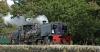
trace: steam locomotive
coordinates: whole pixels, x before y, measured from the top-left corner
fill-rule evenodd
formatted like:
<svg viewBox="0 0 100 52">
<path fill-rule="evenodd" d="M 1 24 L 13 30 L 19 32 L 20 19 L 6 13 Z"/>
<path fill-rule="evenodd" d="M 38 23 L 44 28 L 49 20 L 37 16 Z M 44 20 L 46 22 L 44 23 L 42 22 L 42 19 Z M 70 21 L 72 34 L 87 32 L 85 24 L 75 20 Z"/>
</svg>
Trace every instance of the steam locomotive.
<svg viewBox="0 0 100 52">
<path fill-rule="evenodd" d="M 12 33 L 10 35 L 10 39 L 12 44 L 70 44 L 70 35 L 67 34 L 67 25 L 65 23 L 61 22 L 56 22 L 46 23 L 46 21 L 43 21 L 43 25 L 39 25 L 36 23 L 35 23 L 31 25 L 23 25 L 12 31 Z"/>
</svg>

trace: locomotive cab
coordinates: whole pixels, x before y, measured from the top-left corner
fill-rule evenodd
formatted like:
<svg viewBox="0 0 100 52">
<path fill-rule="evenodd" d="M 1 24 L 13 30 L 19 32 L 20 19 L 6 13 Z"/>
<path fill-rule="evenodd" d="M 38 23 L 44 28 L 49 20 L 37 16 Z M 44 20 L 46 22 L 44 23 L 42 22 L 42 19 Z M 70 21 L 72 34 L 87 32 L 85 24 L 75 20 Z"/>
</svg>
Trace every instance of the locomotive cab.
<svg viewBox="0 0 100 52">
<path fill-rule="evenodd" d="M 67 35 L 67 25 L 63 23 L 57 22 L 58 23 L 53 23 L 52 26 L 52 32 L 53 42 L 59 43 L 63 43 L 66 42 L 66 43 L 70 40 L 70 36 Z"/>
</svg>

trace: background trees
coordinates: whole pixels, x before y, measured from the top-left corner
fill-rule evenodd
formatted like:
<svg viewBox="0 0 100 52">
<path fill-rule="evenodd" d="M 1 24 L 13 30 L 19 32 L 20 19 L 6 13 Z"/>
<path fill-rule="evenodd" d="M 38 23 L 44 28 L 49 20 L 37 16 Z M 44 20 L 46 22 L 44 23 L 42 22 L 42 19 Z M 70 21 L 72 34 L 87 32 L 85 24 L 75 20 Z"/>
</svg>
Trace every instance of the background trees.
<svg viewBox="0 0 100 52">
<path fill-rule="evenodd" d="M 51 23 L 51 21 L 56 21 L 65 22 L 68 26 L 68 31 L 67 31 L 70 35 L 71 33 L 71 37 L 75 45 L 76 44 L 86 44 L 88 42 L 96 42 L 98 45 L 98 43 L 100 39 L 98 37 L 99 32 L 100 28 L 99 25 L 100 27 L 100 13 L 99 4 L 99 0 L 96 0 L 95 4 L 96 2 L 98 5 L 99 6 L 95 5 L 98 7 L 97 9 L 93 8 L 89 5 L 92 5 L 88 3 L 93 0 L 19 0 L 19 3 L 17 3 L 11 6 L 12 8 L 11 12 L 10 10 L 11 14 L 13 14 L 15 16 L 18 14 L 25 14 L 25 16 L 26 18 L 31 17 L 36 17 L 38 15 L 46 15 Z M 94 3 L 94 0 L 93 1 Z"/>
<path fill-rule="evenodd" d="M 4 15 L 6 15 L 9 10 L 8 6 L 6 5 L 4 1 L 0 1 L 0 33 L 1 33 L 3 29 L 2 29 L 4 26 L 3 21 L 1 17 Z"/>
<path fill-rule="evenodd" d="M 5 1 L 0 1 L 0 33 L 9 33 L 15 28 L 13 27 L 9 27 L 9 28 L 4 25 L 3 21 L 2 16 L 5 16 L 10 10 Z"/>
<path fill-rule="evenodd" d="M 6 15 L 9 10 L 8 5 L 7 7 L 6 2 L 2 1 L 0 1 L 0 15 L 3 14 L 1 15 Z"/>
</svg>

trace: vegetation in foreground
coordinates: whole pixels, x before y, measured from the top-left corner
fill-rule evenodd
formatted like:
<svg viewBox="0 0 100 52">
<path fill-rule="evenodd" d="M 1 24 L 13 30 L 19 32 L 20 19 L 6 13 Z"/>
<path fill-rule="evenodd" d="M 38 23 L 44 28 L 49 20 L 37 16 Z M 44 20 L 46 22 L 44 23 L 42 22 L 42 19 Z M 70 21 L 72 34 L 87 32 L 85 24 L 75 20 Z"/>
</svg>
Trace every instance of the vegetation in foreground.
<svg viewBox="0 0 100 52">
<path fill-rule="evenodd" d="M 0 45 L 0 51 L 3 52 L 57 52 L 55 51 L 60 52 L 100 52 L 100 51 L 99 47 L 93 46 L 86 46 L 72 45 L 51 45 L 47 46 L 49 45 L 46 46 L 42 45 L 37 45 L 39 46 L 35 45 L 32 46 L 28 45 L 29 46 L 25 45 L 27 46 L 23 45 L 18 45 L 20 46 L 16 45 L 12 46 L 14 45 Z"/>
</svg>

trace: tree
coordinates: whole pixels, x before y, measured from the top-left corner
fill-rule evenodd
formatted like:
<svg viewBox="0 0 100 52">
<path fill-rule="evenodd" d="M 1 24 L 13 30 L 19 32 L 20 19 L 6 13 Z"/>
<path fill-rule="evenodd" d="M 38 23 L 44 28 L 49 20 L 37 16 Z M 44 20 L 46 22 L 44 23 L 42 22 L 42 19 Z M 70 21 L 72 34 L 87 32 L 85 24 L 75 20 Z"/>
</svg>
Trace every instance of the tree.
<svg viewBox="0 0 100 52">
<path fill-rule="evenodd" d="M 7 13 L 10 9 L 9 8 L 4 1 L 0 1 L 0 14 L 4 15 L 8 14 Z"/>
<path fill-rule="evenodd" d="M 100 7 L 100 0 L 84 0 L 88 3 L 89 2 L 96 2 Z"/>
<path fill-rule="evenodd" d="M 93 41 L 94 36 L 94 32 L 98 29 L 97 26 L 98 28 L 97 24 L 99 24 L 97 16 L 94 15 L 95 10 L 91 8 L 85 0 L 23 0 L 19 3 L 23 5 L 20 5 L 16 4 L 12 5 L 12 14 L 26 14 L 26 18 L 29 17 L 34 17 L 38 15 L 46 15 L 51 23 L 51 21 L 56 21 L 65 22 L 68 26 L 68 33 L 70 33 L 73 41 L 74 41 L 75 44 L 79 43 L 78 44 L 86 43 L 86 41 Z M 92 13 L 90 12 L 93 11 Z"/>
<path fill-rule="evenodd" d="M 6 15 L 10 10 L 8 6 L 5 1 L 0 1 L 0 33 L 9 33 L 16 27 L 6 27 L 3 22 L 2 16 Z"/>
</svg>

